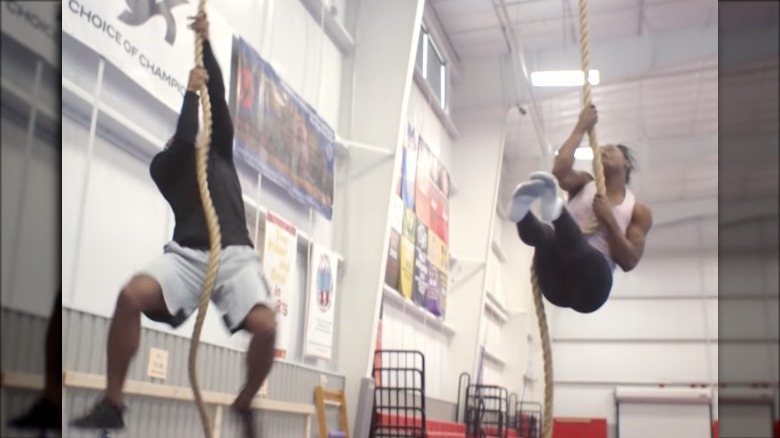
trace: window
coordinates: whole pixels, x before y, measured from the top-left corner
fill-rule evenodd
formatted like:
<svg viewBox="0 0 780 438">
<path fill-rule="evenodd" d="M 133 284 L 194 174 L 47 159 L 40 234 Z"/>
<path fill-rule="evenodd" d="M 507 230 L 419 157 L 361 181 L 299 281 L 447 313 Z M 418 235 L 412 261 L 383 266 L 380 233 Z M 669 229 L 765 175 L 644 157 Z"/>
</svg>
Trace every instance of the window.
<svg viewBox="0 0 780 438">
<path fill-rule="evenodd" d="M 442 55 L 436 44 L 425 26 L 423 25 L 420 32 L 416 60 L 416 67 L 420 72 L 425 80 L 430 86 L 440 103 L 442 109 L 446 109 L 447 105 L 447 67 Z"/>
</svg>

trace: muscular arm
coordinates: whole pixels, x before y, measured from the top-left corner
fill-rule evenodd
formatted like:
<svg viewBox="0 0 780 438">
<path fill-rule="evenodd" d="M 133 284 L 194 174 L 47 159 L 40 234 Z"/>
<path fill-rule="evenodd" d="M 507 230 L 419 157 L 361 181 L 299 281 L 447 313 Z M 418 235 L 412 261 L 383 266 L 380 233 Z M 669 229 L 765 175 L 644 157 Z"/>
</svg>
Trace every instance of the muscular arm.
<svg viewBox="0 0 780 438">
<path fill-rule="evenodd" d="M 192 91 L 187 91 L 184 97 L 181 111 L 179 116 L 175 133 L 164 150 L 155 156 L 151 163 L 150 171 L 157 182 L 164 183 L 170 180 L 171 169 L 179 165 L 187 154 L 193 153 L 198 130 L 198 106 L 199 98 L 198 94 Z"/>
<path fill-rule="evenodd" d="M 565 190 L 569 193 L 570 198 L 576 195 L 582 188 L 586 184 L 593 179 L 591 175 L 585 172 L 574 170 L 573 167 L 575 159 L 574 156 L 575 150 L 580 144 L 586 132 L 576 127 L 560 148 L 555 158 L 552 173 L 556 177 L 561 188 Z"/>
<path fill-rule="evenodd" d="M 616 221 L 611 220 L 604 224 L 607 230 L 607 237 L 612 258 L 621 269 L 626 272 L 630 271 L 636 267 L 644 252 L 646 237 L 652 225 L 652 214 L 649 208 L 643 204 L 637 203 L 634 208 L 631 221 L 624 235 L 619 228 Z"/>
<path fill-rule="evenodd" d="M 234 134 L 232 121 L 226 99 L 225 85 L 221 70 L 212 49 L 209 40 L 204 40 L 204 66 L 208 73 L 209 79 L 207 85 L 211 103 L 212 117 L 212 146 L 215 150 L 228 159 L 232 159 L 233 139 Z"/>
<path fill-rule="evenodd" d="M 197 93 L 191 91 L 187 91 L 184 97 L 180 114 L 178 119 L 176 131 L 174 135 L 174 142 L 171 147 L 176 145 L 185 143 L 194 146 L 199 127 L 198 115 L 199 97 Z"/>
</svg>

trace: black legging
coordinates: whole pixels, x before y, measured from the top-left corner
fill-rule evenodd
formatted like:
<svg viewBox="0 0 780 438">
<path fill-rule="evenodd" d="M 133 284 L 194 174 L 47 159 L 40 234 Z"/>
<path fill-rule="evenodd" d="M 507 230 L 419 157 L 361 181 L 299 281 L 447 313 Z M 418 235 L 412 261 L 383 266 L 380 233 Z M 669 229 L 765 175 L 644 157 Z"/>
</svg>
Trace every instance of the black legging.
<svg viewBox="0 0 780 438">
<path fill-rule="evenodd" d="M 564 209 L 552 226 L 541 222 L 530 211 L 517 225 L 519 236 L 524 243 L 535 248 L 534 260 L 538 281 L 545 298 L 556 306 L 570 308 L 581 313 L 590 313 L 601 307 L 608 298 L 612 285 L 612 272 L 603 254 L 590 245 L 569 213 Z"/>
</svg>

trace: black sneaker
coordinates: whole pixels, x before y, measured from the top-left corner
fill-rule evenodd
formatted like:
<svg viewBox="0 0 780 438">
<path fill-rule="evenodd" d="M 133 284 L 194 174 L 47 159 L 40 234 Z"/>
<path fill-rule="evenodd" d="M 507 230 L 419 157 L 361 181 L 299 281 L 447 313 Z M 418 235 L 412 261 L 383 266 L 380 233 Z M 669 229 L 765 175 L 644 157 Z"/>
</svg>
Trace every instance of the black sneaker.
<svg viewBox="0 0 780 438">
<path fill-rule="evenodd" d="M 125 426 L 122 415 L 125 407 L 118 407 L 106 398 L 104 398 L 97 403 L 91 412 L 84 416 L 75 420 L 70 423 L 73 427 L 82 429 L 123 430 Z"/>
<path fill-rule="evenodd" d="M 260 437 L 256 434 L 256 430 L 254 420 L 254 415 L 253 411 L 249 408 L 240 408 L 235 406 L 231 406 L 232 411 L 237 415 L 238 415 L 243 426 L 244 433 L 243 438 L 258 438 Z"/>
<path fill-rule="evenodd" d="M 51 430 L 61 430 L 61 407 L 53 403 L 45 398 L 41 398 L 33 405 L 27 413 L 10 421 L 7 425 L 11 428 L 18 429 Z"/>
</svg>

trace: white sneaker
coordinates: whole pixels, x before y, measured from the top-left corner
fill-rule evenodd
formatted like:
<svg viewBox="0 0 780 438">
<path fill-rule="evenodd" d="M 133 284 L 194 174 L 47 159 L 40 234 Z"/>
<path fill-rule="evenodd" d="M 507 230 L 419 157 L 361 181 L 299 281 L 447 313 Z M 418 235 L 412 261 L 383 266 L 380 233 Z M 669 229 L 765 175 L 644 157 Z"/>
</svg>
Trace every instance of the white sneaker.
<svg viewBox="0 0 780 438">
<path fill-rule="evenodd" d="M 542 181 L 527 181 L 518 185 L 514 191 L 510 202 L 507 208 L 509 219 L 516 223 L 520 222 L 530 210 L 531 204 L 537 199 L 544 195 L 547 189 L 546 184 Z"/>
<path fill-rule="evenodd" d="M 531 174 L 531 180 L 543 182 L 545 186 L 545 190 L 541 198 L 541 206 L 540 211 L 541 221 L 551 222 L 557 219 L 560 215 L 565 204 L 565 198 L 561 190 L 559 189 L 557 180 L 553 174 L 547 172 L 539 171 Z"/>
</svg>

